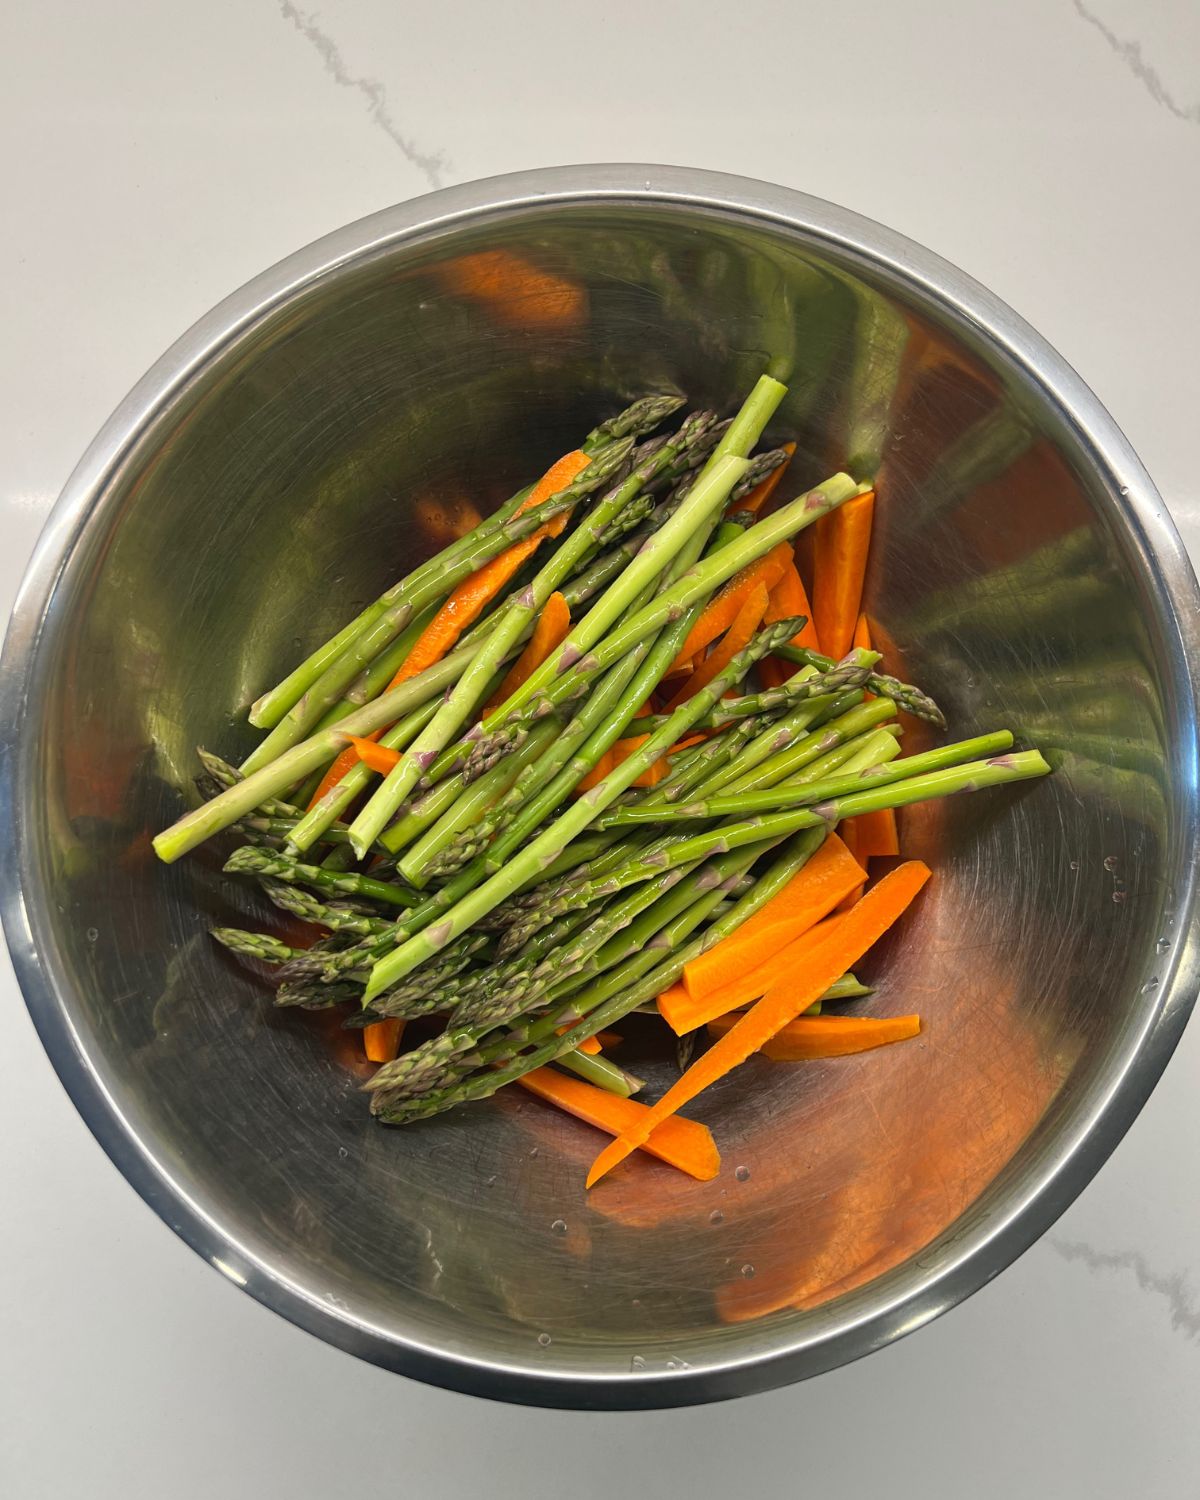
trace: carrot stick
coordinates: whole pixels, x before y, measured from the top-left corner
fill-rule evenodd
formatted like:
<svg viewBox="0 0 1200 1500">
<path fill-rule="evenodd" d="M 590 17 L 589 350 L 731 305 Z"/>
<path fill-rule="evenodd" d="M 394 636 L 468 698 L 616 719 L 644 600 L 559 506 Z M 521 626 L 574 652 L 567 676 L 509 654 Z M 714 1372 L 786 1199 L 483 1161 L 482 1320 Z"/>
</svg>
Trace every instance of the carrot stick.
<svg viewBox="0 0 1200 1500">
<path fill-rule="evenodd" d="M 760 514 L 773 494 L 789 466 L 797 446 L 795 442 L 788 442 L 781 445 L 788 455 L 788 459 L 764 479 L 731 508 L 737 511 L 748 511 L 756 515 Z"/>
<path fill-rule="evenodd" d="M 837 844 L 845 844 L 839 834 L 834 833 L 827 836 L 818 852 L 772 897 L 753 915 L 736 930 L 736 936 L 744 937 L 785 920 L 806 907 L 809 899 L 809 883 L 811 872 L 806 878 L 806 871 L 810 871 L 814 861 L 821 857 L 827 857 L 837 850 Z M 864 870 L 862 878 L 867 878 Z M 835 841 L 831 850 L 831 841 Z"/>
<path fill-rule="evenodd" d="M 485 717 L 523 684 L 532 673 L 567 636 L 570 626 L 570 611 L 565 599 L 561 593 L 555 592 L 547 600 L 540 613 L 531 638 L 497 690 L 481 710 L 481 717 Z"/>
<path fill-rule="evenodd" d="M 874 493 L 868 492 L 849 501 L 816 523 L 814 574 L 812 603 L 817 633 L 825 653 L 839 660 L 850 650 L 861 603 L 873 521 Z"/>
<path fill-rule="evenodd" d="M 785 541 L 729 579 L 700 615 L 667 673 L 677 671 L 730 627 L 747 595 L 762 581 L 770 590 L 778 580 L 792 555 L 790 544 Z"/>
<path fill-rule="evenodd" d="M 774 903 L 769 902 L 758 914 L 715 946 L 684 966 L 683 984 L 690 999 L 695 1002 L 742 979 L 829 914 L 841 899 L 864 883 L 866 874 L 837 834 L 830 834 L 774 901 L 787 894 L 786 908 L 781 903 L 775 920 L 763 921 L 764 914 L 770 911 Z"/>
<path fill-rule="evenodd" d="M 370 1062 L 383 1063 L 391 1061 L 398 1055 L 399 1047 L 405 1024 L 405 1020 L 388 1018 L 367 1025 L 363 1030 L 363 1043 L 365 1056 Z"/>
<path fill-rule="evenodd" d="M 850 1017 L 835 1015 L 801 1016 L 783 1027 L 760 1049 L 765 1057 L 778 1061 L 796 1061 L 850 1055 L 916 1036 L 921 1030 L 919 1015 L 911 1015 L 887 1018 Z M 727 1034 L 741 1018 L 727 1014 L 706 1024 L 709 1034 L 718 1037 Z"/>
<path fill-rule="evenodd" d="M 813 619 L 813 610 L 793 557 L 770 592 L 770 601 L 763 623 L 769 625 L 781 619 L 802 615 L 807 617 L 807 624 L 792 640 L 790 644 L 815 650 L 821 651 L 819 638 Z M 789 671 L 794 671 L 794 667 L 789 667 Z"/>
<path fill-rule="evenodd" d="M 349 736 L 349 745 L 355 752 L 356 758 L 381 775 L 387 775 L 401 757 L 400 752 L 377 744 L 374 740 L 358 736 Z"/>
<path fill-rule="evenodd" d="M 626 1129 L 639 1127 L 649 1108 L 635 1100 L 621 1097 L 544 1066 L 522 1075 L 517 1081 L 523 1088 L 588 1123 L 617 1137 Z M 642 1149 L 701 1181 L 711 1180 L 719 1171 L 720 1157 L 710 1131 L 698 1122 L 680 1118 L 665 1121 L 664 1127 L 646 1131 L 640 1144 Z"/>
<path fill-rule="evenodd" d="M 912 861 L 898 867 L 876 884 L 850 913 L 833 921 L 825 939 L 811 946 L 802 961 L 703 1055 L 632 1128 L 627 1130 L 597 1157 L 585 1182 L 589 1188 L 640 1145 L 664 1121 L 675 1116 L 677 1110 L 743 1062 L 810 1005 L 877 940 L 902 915 L 928 879 L 931 871 L 922 862 Z"/>
<path fill-rule="evenodd" d="M 771 944 L 770 952 L 761 955 L 754 965 L 721 987 L 697 997 L 688 992 L 686 984 L 671 987 L 658 997 L 659 1013 L 677 1035 L 687 1034 L 715 1018 L 759 999 L 803 961 L 812 944 L 823 940 L 831 923 L 837 918 L 832 916 L 780 944 L 773 938 L 771 929 L 765 929 L 759 935 L 764 944 Z"/>
<path fill-rule="evenodd" d="M 408 656 L 389 683 L 386 692 L 437 663 L 546 537 L 560 534 L 569 517 L 563 513 L 501 553 L 458 584 L 418 638 Z M 548 499 L 569 484 L 591 460 L 582 450 L 573 450 L 562 457 L 539 480 L 513 515 L 518 515 Z M 309 801 L 310 810 L 337 784 L 361 757 L 352 746 L 339 753 Z M 377 740 L 384 732 L 382 728 L 366 738 Z"/>
<path fill-rule="evenodd" d="M 746 648 L 762 621 L 768 607 L 769 597 L 766 585 L 760 580 L 748 593 L 730 626 L 718 645 L 687 679 L 664 708 L 664 713 L 670 713 L 702 689 L 730 664 L 734 656 Z"/>
</svg>

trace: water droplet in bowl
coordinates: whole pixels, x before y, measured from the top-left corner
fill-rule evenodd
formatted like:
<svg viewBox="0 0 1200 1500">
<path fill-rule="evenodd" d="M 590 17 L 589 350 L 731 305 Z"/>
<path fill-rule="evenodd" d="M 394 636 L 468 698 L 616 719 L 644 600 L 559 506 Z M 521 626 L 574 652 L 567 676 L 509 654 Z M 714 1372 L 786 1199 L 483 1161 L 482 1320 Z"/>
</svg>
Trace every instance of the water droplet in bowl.
<svg viewBox="0 0 1200 1500">
<path fill-rule="evenodd" d="M 635 1355 L 631 1357 L 630 1364 L 631 1371 L 636 1372 L 644 1371 L 646 1367 L 646 1362 L 643 1356 Z"/>
<path fill-rule="evenodd" d="M 742 1265 L 740 1272 L 743 1278 L 750 1279 L 754 1277 L 755 1273 L 755 1268 L 750 1262 Z"/>
<path fill-rule="evenodd" d="M 1104 858 L 1103 862 L 1103 866 L 1106 871 L 1112 872 L 1117 868 L 1118 862 L 1117 857 L 1113 855 L 1109 855 Z"/>
<path fill-rule="evenodd" d="M 1164 936 L 1158 939 L 1156 943 L 1156 951 L 1161 954 L 1167 952 L 1170 946 L 1170 940 Z"/>
<path fill-rule="evenodd" d="M 710 1223 L 714 1225 L 720 1225 L 724 1220 L 724 1216 L 722 1211 L 718 1209 L 714 1209 L 709 1216 Z"/>
<path fill-rule="evenodd" d="M 742 1165 L 737 1167 L 735 1171 L 735 1176 L 738 1181 L 744 1182 L 750 1179 L 751 1174 L 750 1169 L 746 1166 Z"/>
<path fill-rule="evenodd" d="M 553 1221 L 550 1227 L 552 1232 L 558 1235 L 565 1235 L 567 1231 L 567 1223 L 560 1218 Z"/>
<path fill-rule="evenodd" d="M 548 1347 L 552 1341 L 551 1336 L 547 1333 L 543 1332 L 538 1335 L 537 1340 L 538 1344 L 543 1347 Z"/>
<path fill-rule="evenodd" d="M 1112 893 L 1112 902 L 1119 904 L 1124 903 L 1127 898 L 1127 893 L 1122 890 L 1114 890 Z"/>
<path fill-rule="evenodd" d="M 87 930 L 87 937 L 90 942 L 97 942 L 99 935 L 99 930 L 95 927 L 89 927 Z"/>
</svg>

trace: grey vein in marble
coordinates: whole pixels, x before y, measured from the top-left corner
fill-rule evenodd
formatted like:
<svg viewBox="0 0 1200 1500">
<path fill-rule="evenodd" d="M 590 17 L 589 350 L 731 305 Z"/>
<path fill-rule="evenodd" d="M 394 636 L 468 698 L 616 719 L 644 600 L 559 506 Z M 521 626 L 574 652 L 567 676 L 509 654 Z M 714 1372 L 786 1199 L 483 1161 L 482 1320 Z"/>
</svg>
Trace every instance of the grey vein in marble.
<svg viewBox="0 0 1200 1500">
<path fill-rule="evenodd" d="M 1118 57 L 1142 83 L 1155 101 L 1177 118 L 1187 123 L 1200 125 L 1200 104 L 1187 107 L 1180 105 L 1167 89 L 1156 71 L 1143 55 L 1141 45 L 1136 39 L 1125 41 L 1118 36 L 1080 0 L 1071 0 L 1079 16 L 1098 30 Z"/>
<path fill-rule="evenodd" d="M 1052 1235 L 1046 1242 L 1067 1261 L 1081 1263 L 1093 1272 L 1126 1270 L 1132 1273 L 1140 1290 L 1163 1297 L 1170 1308 L 1172 1329 L 1190 1339 L 1200 1341 L 1200 1305 L 1191 1293 L 1187 1279 L 1183 1272 L 1167 1275 L 1153 1271 L 1139 1251 L 1104 1253 L 1083 1241 L 1068 1241 Z"/>
<path fill-rule="evenodd" d="M 370 117 L 434 189 L 442 187 L 448 164 L 443 154 L 423 152 L 403 133 L 391 115 L 384 85 L 379 79 L 357 76 L 349 70 L 335 41 L 317 25 L 315 17 L 302 11 L 289 0 L 279 0 L 280 13 L 309 42 L 319 55 L 325 70 L 338 85 L 359 92 L 367 102 Z"/>
</svg>

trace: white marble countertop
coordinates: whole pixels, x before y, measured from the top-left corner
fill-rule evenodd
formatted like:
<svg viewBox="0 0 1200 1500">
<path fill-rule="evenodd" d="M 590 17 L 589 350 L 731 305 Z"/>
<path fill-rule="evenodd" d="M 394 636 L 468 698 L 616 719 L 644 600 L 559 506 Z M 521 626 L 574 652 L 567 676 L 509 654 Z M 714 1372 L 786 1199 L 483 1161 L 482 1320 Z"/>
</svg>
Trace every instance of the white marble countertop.
<svg viewBox="0 0 1200 1500">
<path fill-rule="evenodd" d="M 739 4 L 563 0 L 419 7 L 376 0 L 109 0 L 101 7 L 48 0 L 9 10 L 0 70 L 4 234 L 0 355 L 0 611 L 6 612 L 41 522 L 82 449 L 125 391 L 179 331 L 250 275 L 329 229 L 429 187 L 545 163 L 632 159 L 709 166 L 797 186 L 889 223 L 965 267 L 1026 316 L 1088 379 L 1140 452 L 1197 557 L 1200 515 L 1194 456 L 1200 207 L 1200 10 L 1186 0 L 1014 0 L 1000 8 L 973 0 L 739 0 Z M 297 1500 L 359 1493 L 609 1496 L 615 1484 L 708 1497 L 741 1492 L 857 1497 L 876 1489 L 930 1497 L 1192 1497 L 1200 1480 L 1200 1199 L 1200 1024 L 1193 1024 L 1153 1098 L 1112 1160 L 1050 1234 L 985 1291 L 918 1335 L 818 1381 L 720 1407 L 640 1415 L 549 1414 L 490 1405 L 408 1383 L 334 1351 L 268 1313 L 207 1268 L 139 1202 L 86 1131 L 48 1066 L 6 964 L 0 974 L 0 1286 L 0 1491 L 14 1499 L 285 1495 Z"/>
</svg>

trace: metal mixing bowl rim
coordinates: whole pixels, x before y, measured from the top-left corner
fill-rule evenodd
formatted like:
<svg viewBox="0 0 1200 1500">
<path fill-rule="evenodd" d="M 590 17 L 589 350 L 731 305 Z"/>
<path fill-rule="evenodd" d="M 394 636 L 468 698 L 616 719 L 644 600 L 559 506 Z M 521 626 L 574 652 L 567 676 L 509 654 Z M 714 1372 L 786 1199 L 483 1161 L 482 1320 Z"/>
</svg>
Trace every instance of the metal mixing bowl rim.
<svg viewBox="0 0 1200 1500">
<path fill-rule="evenodd" d="M 0 912 L 16 974 L 41 1040 L 65 1088 L 97 1140 L 136 1191 L 193 1249 L 267 1306 L 334 1345 L 390 1369 L 463 1392 L 543 1405 L 618 1409 L 678 1405 L 751 1393 L 838 1366 L 919 1327 L 987 1283 L 1049 1227 L 1098 1170 L 1146 1101 L 1181 1034 L 1198 988 L 1197 881 L 1190 857 L 1200 826 L 1196 749 L 1197 682 L 1188 664 L 1200 654 L 1200 591 L 1180 538 L 1148 475 L 1103 406 L 1065 361 L 1005 304 L 951 264 L 889 229 L 820 199 L 753 180 L 690 168 L 612 164 L 539 169 L 448 188 L 378 212 L 325 236 L 280 262 L 228 297 L 176 341 L 121 403 L 81 459 L 46 522 L 22 583 L 6 636 L 0 688 L 0 835 L 13 853 L 1 877 Z M 1104 477 L 1159 602 L 1164 688 L 1175 704 L 1181 744 L 1176 745 L 1182 814 L 1173 884 L 1177 925 L 1139 1025 L 1129 1027 L 1111 1067 L 1028 1174 L 991 1213 L 966 1215 L 918 1257 L 877 1282 L 791 1326 L 780 1325 L 732 1355 L 674 1371 L 582 1373 L 546 1350 L 523 1366 L 444 1350 L 373 1326 L 335 1307 L 247 1250 L 213 1206 L 190 1199 L 148 1139 L 141 1138 L 93 1066 L 34 936 L 32 858 L 19 810 L 34 774 L 32 737 L 21 737 L 39 638 L 49 616 L 58 579 L 79 533 L 122 461 L 168 403 L 230 344 L 320 280 L 404 241 L 549 205 L 673 206 L 789 230 L 912 287 L 953 316 L 963 331 L 998 348 L 1056 407 L 1082 453 Z"/>
</svg>

